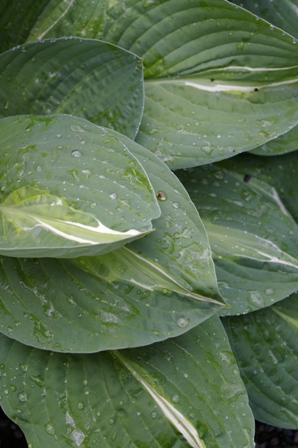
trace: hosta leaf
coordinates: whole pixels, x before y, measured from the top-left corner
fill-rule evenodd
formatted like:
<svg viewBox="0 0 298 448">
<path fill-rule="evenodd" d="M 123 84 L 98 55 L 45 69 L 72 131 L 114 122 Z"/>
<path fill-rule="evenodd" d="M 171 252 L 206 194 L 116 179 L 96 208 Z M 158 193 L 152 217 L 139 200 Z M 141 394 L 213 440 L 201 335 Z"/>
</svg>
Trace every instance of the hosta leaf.
<svg viewBox="0 0 298 448">
<path fill-rule="evenodd" d="M 137 141 L 155 153 L 173 168 L 192 166 L 222 159 L 254 148 L 286 132 L 297 123 L 297 80 L 298 52 L 292 37 L 248 12 L 223 0 L 213 0 L 208 2 L 169 0 L 165 1 L 121 0 L 108 10 L 104 34 L 105 39 L 131 51 L 144 59 L 145 91 L 145 110 Z"/>
<path fill-rule="evenodd" d="M 0 171 L 1 185 L 0 218 L 0 253 L 4 255 L 30 257 L 64 257 L 69 258 L 81 255 L 93 255 L 110 251 L 152 230 L 151 220 L 160 215 L 160 210 L 151 184 L 142 167 L 125 145 L 106 130 L 81 119 L 65 115 L 43 117 L 35 116 L 8 117 L 0 121 L 1 161 Z"/>
<path fill-rule="evenodd" d="M 155 231 L 142 240 L 106 255 L 102 257 L 85 257 L 73 261 L 89 273 L 113 281 L 118 280 L 150 290 L 156 289 L 174 291 L 200 301 L 209 301 L 219 304 L 223 302 L 217 287 L 217 281 L 207 234 L 197 211 L 184 188 L 175 175 L 155 156 L 137 144 L 127 139 L 127 144 L 132 152 L 144 167 L 160 201 L 161 215 L 154 223 Z M 121 142 L 126 141 L 121 135 Z"/>
<path fill-rule="evenodd" d="M 273 140 L 253 150 L 252 153 L 259 155 L 263 155 L 268 156 L 285 154 L 296 150 L 298 146 L 297 142 L 298 138 L 298 126 L 296 125 L 293 129 Z"/>
<path fill-rule="evenodd" d="M 162 214 L 154 223 L 155 231 L 146 236 L 141 244 L 130 244 L 122 251 L 114 250 L 108 255 L 67 260 L 42 259 L 24 260 L 3 257 L 0 271 L 2 308 L 2 324 L 1 331 L 13 338 L 32 346 L 59 351 L 88 352 L 144 345 L 181 334 L 207 319 L 222 306 L 209 244 L 205 230 L 195 208 L 183 187 L 176 177 L 158 158 L 135 143 L 113 132 L 108 135 L 128 146 L 138 158 L 147 172 L 158 197 Z"/>
<path fill-rule="evenodd" d="M 130 249 L 135 253 L 136 259 L 144 258 L 148 262 L 172 278 L 190 293 L 199 300 L 204 299 L 209 300 L 214 299 L 222 303 L 222 297 L 219 295 L 216 276 L 212 259 L 212 255 L 207 234 L 204 226 L 193 203 L 184 187 L 174 174 L 170 172 L 162 162 L 139 145 L 131 143 L 129 147 L 133 153 L 144 167 L 157 194 L 162 215 L 154 221 L 155 231 L 138 242 L 129 245 Z"/>
<path fill-rule="evenodd" d="M 284 298 L 298 289 L 298 226 L 286 209 L 274 187 L 266 182 L 258 180 L 234 171 L 211 165 L 210 166 L 179 172 L 179 176 L 197 207 L 207 230 L 214 258 L 219 285 L 219 289 L 223 297 L 233 308 L 221 310 L 223 314 L 236 314 L 255 310 L 270 305 L 274 302 Z"/>
<path fill-rule="evenodd" d="M 198 301 L 191 297 L 179 295 L 166 289 L 161 290 L 157 288 L 152 291 L 121 280 L 110 282 L 106 278 L 109 273 L 103 264 L 97 263 L 96 276 L 67 260 L 47 259 L 22 259 L 2 257 L 0 267 L 1 319 L 0 331 L 12 338 L 34 347 L 62 352 L 90 353 L 98 351 L 145 345 L 184 333 L 213 315 L 219 307 L 207 301 Z"/>
<path fill-rule="evenodd" d="M 73 36 L 95 38 L 100 39 L 102 35 L 102 30 L 104 17 L 104 13 L 107 1 L 105 0 L 85 0 L 82 2 L 79 0 L 24 0 L 21 3 L 16 0 L 2 0 L 0 6 L 0 52 L 4 51 L 18 44 L 22 44 L 28 39 L 30 40 L 41 39 L 45 37 L 56 37 Z"/>
<path fill-rule="evenodd" d="M 49 0 L 22 0 L 21 3 L 16 0 L 2 0 L 0 3 L 0 53 L 16 45 L 24 43 L 27 38 L 32 27 L 38 16 L 48 4 Z"/>
<path fill-rule="evenodd" d="M 67 36 L 73 36 L 95 38 L 100 39 L 102 36 L 102 31 L 104 23 L 104 19 L 105 11 L 108 0 L 98 0 L 95 2 L 91 0 L 84 0 L 84 2 L 77 0 L 48 0 L 47 5 L 39 15 L 30 31 L 28 39 L 30 41 L 48 38 Z"/>
<path fill-rule="evenodd" d="M 255 418 L 268 424 L 285 428 L 298 429 L 298 418 L 297 414 L 298 398 L 298 373 L 297 369 L 298 353 L 297 347 L 298 325 L 298 311 L 297 306 L 298 294 L 293 294 L 292 296 L 263 310 L 252 313 L 246 316 L 227 318 L 223 319 L 232 348 L 240 368 L 241 375 L 246 385 L 251 405 Z"/>
<path fill-rule="evenodd" d="M 298 37 L 298 31 L 297 27 L 298 21 L 298 15 L 297 11 L 298 7 L 298 3 L 297 0 L 270 0 L 269 2 L 266 0 L 258 0 L 258 2 L 253 2 L 249 0 L 229 0 L 233 3 L 245 8 L 255 14 L 287 32 L 293 36 Z"/>
<path fill-rule="evenodd" d="M 296 44 L 296 39 L 298 36 L 298 11 L 297 13 L 298 4 L 297 0 L 272 0 L 269 2 L 266 0 L 261 0 L 257 2 L 253 2 L 250 0 L 232 0 L 232 2 L 242 6 L 266 20 L 282 29 L 293 36 L 293 43 Z M 253 151 L 257 154 L 263 155 L 282 154 L 287 153 L 297 149 L 298 127 L 296 126 L 285 134 L 269 142 Z"/>
<path fill-rule="evenodd" d="M 298 185 L 296 180 L 298 177 L 298 151 L 281 157 L 258 157 L 249 153 L 243 154 L 237 157 L 221 162 L 220 166 L 229 170 L 237 173 L 248 181 L 252 180 L 255 187 L 257 180 L 262 181 L 274 187 L 285 208 L 285 212 L 288 211 L 298 224 L 298 203 L 297 199 L 298 191 Z"/>
<path fill-rule="evenodd" d="M 162 448 L 167 446 L 205 448 L 253 447 L 253 418 L 247 402 L 247 396 L 225 334 L 218 318 L 214 317 L 181 337 L 145 348 L 88 355 L 69 355 L 57 354 L 29 348 L 2 336 L 1 376 L 2 406 L 6 413 L 21 426 L 28 440 L 34 447 L 49 446 L 62 448 L 72 446 L 135 447 Z"/>
<path fill-rule="evenodd" d="M 143 91 L 142 64 L 138 57 L 116 46 L 96 40 L 73 38 L 61 38 L 26 44 L 12 49 L 0 55 L 0 102 L 3 106 L 0 113 L 0 117 L 23 114 L 45 114 L 62 113 L 80 116 L 100 125 L 115 129 L 133 139 L 139 127 L 143 109 Z"/>
<path fill-rule="evenodd" d="M 153 152 L 173 169 L 182 168 L 205 164 L 234 156 L 235 154 L 250 150 L 286 132 L 289 128 L 297 123 L 298 115 L 297 101 L 298 95 L 298 82 L 292 84 L 286 83 L 282 86 L 266 86 L 257 89 L 229 84 L 217 85 L 213 88 L 208 86 L 211 82 L 190 78 L 182 80 L 160 79 L 145 83 L 145 109 L 141 125 L 136 141 Z"/>
</svg>

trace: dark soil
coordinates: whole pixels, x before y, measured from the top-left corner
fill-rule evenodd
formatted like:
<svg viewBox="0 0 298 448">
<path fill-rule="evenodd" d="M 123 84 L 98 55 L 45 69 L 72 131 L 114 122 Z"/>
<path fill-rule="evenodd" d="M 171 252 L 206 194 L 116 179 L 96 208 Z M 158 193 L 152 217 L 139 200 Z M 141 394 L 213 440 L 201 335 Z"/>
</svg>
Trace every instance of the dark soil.
<svg viewBox="0 0 298 448">
<path fill-rule="evenodd" d="M 271 448 L 273 447 L 278 448 L 298 448 L 298 431 L 296 430 L 282 429 L 256 422 L 256 432 L 255 436 L 256 448 Z"/>
<path fill-rule="evenodd" d="M 256 448 L 298 448 L 298 431 L 294 430 L 282 429 L 256 422 L 256 432 L 255 436 Z M 0 408 L 0 448 L 28 448 L 27 444 L 22 432 L 16 424 L 9 420 Z M 233 448 L 239 448 L 237 447 L 230 447 Z"/>
</svg>

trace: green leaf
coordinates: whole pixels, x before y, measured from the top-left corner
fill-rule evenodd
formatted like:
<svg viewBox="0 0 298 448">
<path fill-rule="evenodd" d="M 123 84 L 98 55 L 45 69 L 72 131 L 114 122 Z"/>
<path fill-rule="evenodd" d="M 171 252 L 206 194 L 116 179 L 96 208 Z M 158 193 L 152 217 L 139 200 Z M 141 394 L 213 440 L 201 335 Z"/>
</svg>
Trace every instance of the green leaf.
<svg viewBox="0 0 298 448">
<path fill-rule="evenodd" d="M 143 90 L 142 63 L 138 57 L 116 46 L 96 40 L 73 38 L 61 38 L 26 44 L 12 49 L 0 55 L 0 102 L 3 106 L 0 113 L 1 117 L 23 114 L 47 114 L 60 113 L 76 115 L 87 119 L 97 124 L 114 129 L 132 138 L 136 135 L 140 124 L 143 108 Z"/>
<path fill-rule="evenodd" d="M 209 86 L 210 81 L 189 78 L 187 79 L 161 79 L 145 82 L 145 109 L 140 129 L 136 141 L 153 152 L 173 169 L 182 168 L 206 164 L 230 157 L 242 152 L 250 150 L 286 132 L 289 128 L 297 123 L 298 115 L 297 101 L 298 93 L 298 83 L 286 83 L 282 85 L 257 87 L 236 85 L 238 83 Z"/>
<path fill-rule="evenodd" d="M 296 180 L 298 177 L 297 152 L 280 157 L 258 157 L 249 153 L 243 154 L 239 156 L 220 163 L 220 166 L 236 173 L 237 173 L 251 185 L 251 180 L 253 180 L 253 186 L 257 185 L 256 181 L 261 181 L 259 185 L 263 185 L 262 181 L 274 187 L 280 199 L 284 205 L 284 211 L 292 216 L 298 224 L 298 204 L 297 200 L 298 190 L 298 186 Z M 270 200 L 270 195 L 266 197 Z"/>
<path fill-rule="evenodd" d="M 150 263 L 151 269 L 154 265 L 159 271 L 163 271 L 168 278 L 172 278 L 198 300 L 205 300 L 223 302 L 218 290 L 217 280 L 207 233 L 199 215 L 187 192 L 179 180 L 157 157 L 150 153 L 139 145 L 130 143 L 130 148 L 133 154 L 144 167 L 157 194 L 162 215 L 154 221 L 155 231 L 146 237 L 132 243 L 128 246 L 134 253 L 136 261 L 144 257 L 146 263 Z"/>
<path fill-rule="evenodd" d="M 35 447 L 47 446 L 63 448 L 69 446 L 138 447 L 185 447 L 206 448 L 253 447 L 253 418 L 247 402 L 247 396 L 225 334 L 218 318 L 214 317 L 181 337 L 145 348 L 88 355 L 73 355 L 57 354 L 29 348 L 2 336 L 1 376 L 2 404 L 4 410 L 24 431 L 28 441 Z"/>
<path fill-rule="evenodd" d="M 81 255 L 94 255 L 107 252 L 120 246 L 153 230 L 151 220 L 160 216 L 160 210 L 151 184 L 141 165 L 130 152 L 127 146 L 107 130 L 96 126 L 80 118 L 64 115 L 45 116 L 30 116 L 10 117 L 0 120 L 1 165 L 0 170 L 1 186 L 0 209 L 0 251 L 2 255 L 29 257 L 62 257 L 69 258 Z"/>
<path fill-rule="evenodd" d="M 156 288 L 152 291 L 121 280 L 110 282 L 106 278 L 109 272 L 103 263 L 97 262 L 95 275 L 88 271 L 68 260 L 48 259 L 29 259 L 2 257 L 0 261 L 1 332 L 29 346 L 61 352 L 89 353 L 111 349 L 115 349 L 145 345 L 182 334 L 207 319 L 215 313 L 219 306 L 207 301 L 201 301 L 163 289 L 162 291 Z"/>
<path fill-rule="evenodd" d="M 263 310 L 238 317 L 224 318 L 223 322 L 227 331 L 232 348 L 240 369 L 241 375 L 245 383 L 248 393 L 250 402 L 255 418 L 268 424 L 285 428 L 298 429 L 297 407 L 298 403 L 298 376 L 297 367 L 298 355 L 297 346 L 298 324 L 298 312 L 297 307 L 298 293 Z"/>
<path fill-rule="evenodd" d="M 282 29 L 293 36 L 298 37 L 298 31 L 297 27 L 298 23 L 298 17 L 297 10 L 298 4 L 297 0 L 270 0 L 269 2 L 266 0 L 258 0 L 258 2 L 253 2 L 250 0 L 229 0 L 233 3 L 245 8 L 253 13 L 266 20 L 272 24 Z"/>
<path fill-rule="evenodd" d="M 13 338 L 32 346 L 57 351 L 88 352 L 144 345 L 184 333 L 213 315 L 223 304 L 217 286 L 217 281 L 206 231 L 193 204 L 176 176 L 155 156 L 129 139 L 111 131 L 112 140 L 124 143 L 142 163 L 159 198 L 161 216 L 154 220 L 155 231 L 142 238 L 142 244 L 129 244 L 123 251 L 115 250 L 108 255 L 67 260 L 43 259 L 14 259 L 6 257 L 1 258 L 0 278 L 2 306 L 2 332 Z"/>
<path fill-rule="evenodd" d="M 276 26 L 282 29 L 293 36 L 293 43 L 296 44 L 298 35 L 298 17 L 297 10 L 298 4 L 297 0 L 270 0 L 270 3 L 266 0 L 261 0 L 257 2 L 253 2 L 250 0 L 232 0 L 232 2 L 237 4 L 256 14 Z M 285 134 L 269 142 L 254 150 L 254 153 L 261 155 L 273 155 L 284 154 L 293 151 L 297 149 L 298 127 L 294 125 L 294 128 L 290 130 Z"/>
<path fill-rule="evenodd" d="M 298 227 L 281 200 L 276 189 L 271 185 L 255 178 L 249 179 L 241 171 L 225 169 L 218 166 L 208 166 L 179 172 L 179 177 L 186 188 L 199 211 L 209 237 L 215 263 L 220 292 L 231 308 L 222 310 L 222 314 L 235 314 L 248 312 L 265 307 L 279 300 L 283 299 L 298 289 Z M 222 164 L 229 167 L 229 162 Z"/>
<path fill-rule="evenodd" d="M 230 157 L 240 152 L 250 150 L 286 132 L 297 123 L 297 99 L 298 87 L 296 75 L 298 63 L 296 47 L 292 37 L 242 9 L 223 0 L 214 0 L 206 2 L 170 0 L 164 1 L 122 0 L 108 10 L 104 34 L 105 39 L 131 51 L 144 59 L 145 91 L 145 110 L 137 141 L 152 151 L 174 169 L 203 164 Z"/>
<path fill-rule="evenodd" d="M 16 45 L 24 43 L 28 36 L 30 30 L 33 26 L 35 21 L 38 16 L 44 9 L 49 1 L 50 0 L 23 0 L 20 2 L 17 0 L 2 0 L 0 3 L 0 53 Z"/>
<path fill-rule="evenodd" d="M 46 8 L 36 18 L 34 25 L 31 29 L 29 34 L 28 41 L 39 40 L 45 38 L 53 38 L 67 36 L 75 36 L 101 39 L 104 23 L 105 11 L 108 0 L 98 0 L 95 2 L 91 0 L 85 0 L 82 2 L 78 0 L 48 0 Z"/>
<path fill-rule="evenodd" d="M 253 154 L 268 156 L 276 155 L 280 155 L 295 151 L 297 148 L 298 130 L 298 126 L 294 126 L 291 130 L 275 139 L 257 148 L 252 151 Z"/>
<path fill-rule="evenodd" d="M 79 0 L 22 0 L 21 4 L 18 0 L 2 0 L 0 6 L 0 52 L 5 51 L 14 46 L 19 44 L 23 44 L 27 39 L 32 41 L 36 39 L 71 36 L 94 38 L 100 39 L 102 36 L 102 31 L 107 0 L 85 0 L 82 2 Z"/>
</svg>

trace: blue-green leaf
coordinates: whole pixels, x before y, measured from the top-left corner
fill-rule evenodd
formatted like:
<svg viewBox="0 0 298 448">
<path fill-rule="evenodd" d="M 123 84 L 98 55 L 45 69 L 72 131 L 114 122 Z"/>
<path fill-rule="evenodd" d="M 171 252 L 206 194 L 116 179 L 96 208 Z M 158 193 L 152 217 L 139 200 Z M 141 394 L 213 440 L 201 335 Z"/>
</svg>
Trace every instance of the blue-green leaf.
<svg viewBox="0 0 298 448">
<path fill-rule="evenodd" d="M 29 257 L 62 257 L 69 258 L 81 255 L 93 255 L 110 251 L 153 230 L 151 220 L 160 216 L 160 210 L 151 184 L 141 165 L 130 152 L 126 145 L 107 131 L 82 119 L 65 115 L 56 115 L 44 117 L 36 116 L 10 117 L 0 120 L 1 163 L 0 170 L 1 187 L 0 204 L 0 251 L 2 255 Z"/>
<path fill-rule="evenodd" d="M 240 369 L 241 375 L 245 383 L 248 393 L 251 407 L 257 420 L 276 426 L 293 429 L 298 429 L 297 407 L 298 403 L 298 373 L 297 369 L 298 355 L 297 345 L 298 327 L 298 311 L 297 307 L 298 293 L 265 309 L 244 316 L 224 318 L 223 322 L 227 331 L 232 348 Z"/>
<path fill-rule="evenodd" d="M 161 1 L 121 0 L 108 9 L 104 33 L 105 39 L 131 51 L 144 59 L 145 91 L 145 105 L 144 114 L 137 141 L 157 155 L 172 168 L 182 168 L 208 163 L 233 156 L 238 153 L 255 148 L 283 134 L 298 123 L 297 104 L 298 87 L 297 78 L 298 54 L 293 37 L 256 16 L 224 0 L 211 0 L 207 2 L 171 0 Z"/>
<path fill-rule="evenodd" d="M 0 366 L 3 409 L 24 431 L 28 441 L 35 447 L 48 446 L 55 448 L 99 446 L 109 448 L 120 446 L 124 448 L 135 447 L 162 448 L 166 447 L 195 448 L 253 447 L 254 422 L 248 404 L 246 391 L 240 377 L 237 365 L 218 317 L 216 316 L 181 337 L 139 349 L 104 352 L 90 355 L 71 355 L 52 353 L 26 347 L 1 335 L 2 354 Z"/>
<path fill-rule="evenodd" d="M 179 176 L 197 207 L 207 231 L 209 237 L 215 263 L 220 292 L 231 308 L 222 310 L 222 314 L 238 314 L 256 310 L 270 305 L 276 301 L 283 299 L 298 289 L 298 226 L 282 201 L 274 185 L 250 176 L 249 166 L 242 165 L 241 169 L 229 169 L 229 160 L 218 165 L 212 165 L 179 172 Z"/>
<path fill-rule="evenodd" d="M 87 37 L 100 39 L 102 36 L 102 31 L 104 20 L 104 16 L 107 0 L 84 0 L 83 2 L 79 0 L 22 0 L 21 4 L 18 0 L 3 0 L 0 4 L 0 52 L 5 51 L 16 45 L 22 44 L 27 40 L 39 40 L 43 38 L 51 38 L 69 36 Z"/>
<path fill-rule="evenodd" d="M 144 167 L 160 204 L 161 215 L 153 221 L 154 231 L 139 240 L 139 244 L 129 244 L 124 248 L 101 256 L 73 258 L 69 260 L 43 259 L 16 259 L 2 256 L 0 268 L 0 289 L 2 321 L 1 331 L 10 337 L 32 346 L 56 351 L 89 352 L 145 345 L 184 333 L 210 317 L 224 305 L 218 290 L 211 250 L 205 229 L 193 204 L 179 180 L 156 156 L 120 134 L 109 131 L 110 141 L 125 144 Z M 112 204 L 117 200 L 112 198 Z"/>
<path fill-rule="evenodd" d="M 138 57 L 116 46 L 97 40 L 73 38 L 61 38 L 35 42 L 16 47 L 0 55 L 0 102 L 3 106 L 0 110 L 0 117 L 24 114 L 41 114 L 45 115 L 57 113 L 70 114 L 82 117 L 102 126 L 112 128 L 134 139 L 139 127 L 143 110 L 143 83 L 142 62 Z"/>
</svg>

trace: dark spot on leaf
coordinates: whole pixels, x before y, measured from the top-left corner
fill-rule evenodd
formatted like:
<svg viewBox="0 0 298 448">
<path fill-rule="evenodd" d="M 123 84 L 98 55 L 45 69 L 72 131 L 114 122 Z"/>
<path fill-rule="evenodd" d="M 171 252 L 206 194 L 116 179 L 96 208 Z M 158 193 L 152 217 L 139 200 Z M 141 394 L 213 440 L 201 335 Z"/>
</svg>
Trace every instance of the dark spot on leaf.
<svg viewBox="0 0 298 448">
<path fill-rule="evenodd" d="M 216 80 L 213 78 L 211 78 L 210 81 L 213 82 Z"/>
<path fill-rule="evenodd" d="M 245 174 L 244 179 L 243 177 L 244 182 L 249 182 L 251 178 L 251 175 L 247 174 Z"/>
<path fill-rule="evenodd" d="M 258 88 L 254 88 L 254 91 L 257 92 L 260 90 Z"/>
</svg>

